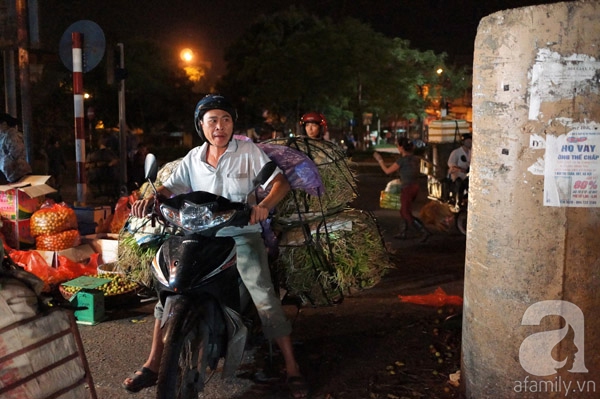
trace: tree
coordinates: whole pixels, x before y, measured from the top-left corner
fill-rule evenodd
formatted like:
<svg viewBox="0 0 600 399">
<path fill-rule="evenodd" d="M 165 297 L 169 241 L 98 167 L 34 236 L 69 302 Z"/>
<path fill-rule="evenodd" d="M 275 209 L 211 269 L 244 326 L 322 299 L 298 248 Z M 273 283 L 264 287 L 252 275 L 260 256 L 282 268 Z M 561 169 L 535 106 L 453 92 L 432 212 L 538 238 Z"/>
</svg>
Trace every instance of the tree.
<svg viewBox="0 0 600 399">
<path fill-rule="evenodd" d="M 142 128 L 145 132 L 150 132 L 169 123 L 181 127 L 186 127 L 193 130 L 193 108 L 199 95 L 193 93 L 193 82 L 191 82 L 183 69 L 177 65 L 179 58 L 171 47 L 161 46 L 155 41 L 144 40 L 140 39 L 128 42 L 125 47 L 127 77 L 126 82 L 127 120 L 130 125 Z"/>
<path fill-rule="evenodd" d="M 323 112 L 332 126 L 346 127 L 350 119 L 362 120 L 362 112 L 369 112 L 383 119 L 422 117 L 428 99 L 420 94 L 419 88 L 432 87 L 434 91 L 442 87 L 450 96 L 450 89 L 455 88 L 454 75 L 443 75 L 447 80 L 441 86 L 435 70 L 441 66 L 447 71 L 452 69 L 444 64 L 446 55 L 412 49 L 406 40 L 389 38 L 372 30 L 369 26 L 351 18 L 334 23 L 329 19 L 321 19 L 302 10 L 293 8 L 258 20 L 226 52 L 227 73 L 220 83 L 220 92 L 236 98 L 242 112 L 247 117 L 241 122 L 254 125 L 265 108 L 279 117 L 287 129 L 294 129 L 302 113 L 313 110 Z"/>
</svg>

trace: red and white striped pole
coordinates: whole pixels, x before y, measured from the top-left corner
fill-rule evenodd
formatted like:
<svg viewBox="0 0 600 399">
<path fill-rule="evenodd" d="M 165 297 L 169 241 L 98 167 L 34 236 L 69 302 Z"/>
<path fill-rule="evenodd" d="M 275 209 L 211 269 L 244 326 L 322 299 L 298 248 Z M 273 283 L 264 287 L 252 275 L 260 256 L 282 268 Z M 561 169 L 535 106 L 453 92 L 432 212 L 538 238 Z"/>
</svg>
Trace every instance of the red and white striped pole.
<svg viewBox="0 0 600 399">
<path fill-rule="evenodd" d="M 77 181 L 77 201 L 79 205 L 85 205 L 87 194 L 87 189 L 85 167 L 85 135 L 84 112 L 83 71 L 82 36 L 81 32 L 72 32 L 72 47 L 73 69 L 73 82 L 75 127 L 75 143 L 76 159 Z"/>
</svg>

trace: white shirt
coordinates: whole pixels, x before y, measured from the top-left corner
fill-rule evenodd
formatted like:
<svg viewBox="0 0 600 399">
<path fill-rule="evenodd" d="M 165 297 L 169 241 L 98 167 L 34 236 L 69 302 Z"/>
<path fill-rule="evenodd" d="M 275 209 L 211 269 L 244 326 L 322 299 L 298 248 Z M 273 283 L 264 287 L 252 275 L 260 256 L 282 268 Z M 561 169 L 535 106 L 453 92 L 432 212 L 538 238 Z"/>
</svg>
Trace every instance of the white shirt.
<svg viewBox="0 0 600 399">
<path fill-rule="evenodd" d="M 263 166 L 270 161 L 264 151 L 250 141 L 244 141 L 233 139 L 229 144 L 224 154 L 220 157 L 216 168 L 206 162 L 206 155 L 209 144 L 206 143 L 189 151 L 170 177 L 162 184 L 174 194 L 181 194 L 193 191 L 205 191 L 222 196 L 234 202 L 246 202 L 246 195 L 253 189 L 252 182 Z M 266 188 L 274 176 L 282 172 L 278 167 L 269 180 L 262 186 Z"/>
<path fill-rule="evenodd" d="M 229 144 L 224 154 L 220 157 L 216 168 L 206 162 L 209 143 L 205 143 L 201 146 L 193 148 L 182 160 L 173 173 L 163 184 L 168 190 L 175 194 L 181 194 L 196 191 L 204 191 L 224 197 L 235 202 L 244 202 L 248 200 L 248 204 L 255 205 L 256 201 L 252 192 L 253 186 L 252 181 L 257 175 L 265 164 L 271 161 L 261 148 L 257 147 L 253 142 L 233 139 Z M 277 174 L 282 173 L 281 169 L 277 168 L 270 178 L 262 187 L 266 188 Z M 246 199 L 248 193 L 252 194 Z"/>
<path fill-rule="evenodd" d="M 462 146 L 452 151 L 449 157 L 448 162 L 448 167 L 450 168 L 453 166 L 466 170 L 470 167 L 471 155 L 471 150 Z M 459 177 L 464 180 L 467 176 L 465 172 L 460 171 L 452 172 L 452 170 L 449 174 L 453 182 Z M 460 159 L 464 156 L 464 160 Z"/>
</svg>

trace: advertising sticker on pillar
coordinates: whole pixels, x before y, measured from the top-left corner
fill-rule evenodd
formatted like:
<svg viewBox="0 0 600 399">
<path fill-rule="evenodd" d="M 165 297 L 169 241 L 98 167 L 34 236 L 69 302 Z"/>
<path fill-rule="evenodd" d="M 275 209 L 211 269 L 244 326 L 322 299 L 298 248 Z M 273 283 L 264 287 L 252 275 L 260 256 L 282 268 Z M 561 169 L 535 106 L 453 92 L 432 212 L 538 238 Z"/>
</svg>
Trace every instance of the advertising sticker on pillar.
<svg viewBox="0 0 600 399">
<path fill-rule="evenodd" d="M 566 135 L 554 136 L 549 134 L 546 138 L 546 145 L 544 179 L 544 205 L 560 207 L 600 207 L 600 202 L 598 196 L 598 182 L 600 178 L 600 124 L 594 122 L 584 123 L 568 123 L 566 128 L 571 130 Z"/>
</svg>

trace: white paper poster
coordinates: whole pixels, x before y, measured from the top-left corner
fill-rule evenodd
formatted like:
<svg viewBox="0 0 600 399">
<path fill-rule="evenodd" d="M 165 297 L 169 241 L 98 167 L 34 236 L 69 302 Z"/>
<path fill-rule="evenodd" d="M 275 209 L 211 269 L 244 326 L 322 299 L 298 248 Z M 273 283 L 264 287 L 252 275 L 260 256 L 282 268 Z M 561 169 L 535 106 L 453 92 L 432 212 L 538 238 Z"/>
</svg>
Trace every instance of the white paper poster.
<svg viewBox="0 0 600 399">
<path fill-rule="evenodd" d="M 600 125 L 592 123 L 578 127 L 567 134 L 556 137 L 551 135 L 546 136 L 546 145 L 544 179 L 544 206 L 572 207 L 599 207 L 598 190 L 598 184 L 600 173 Z"/>
</svg>

